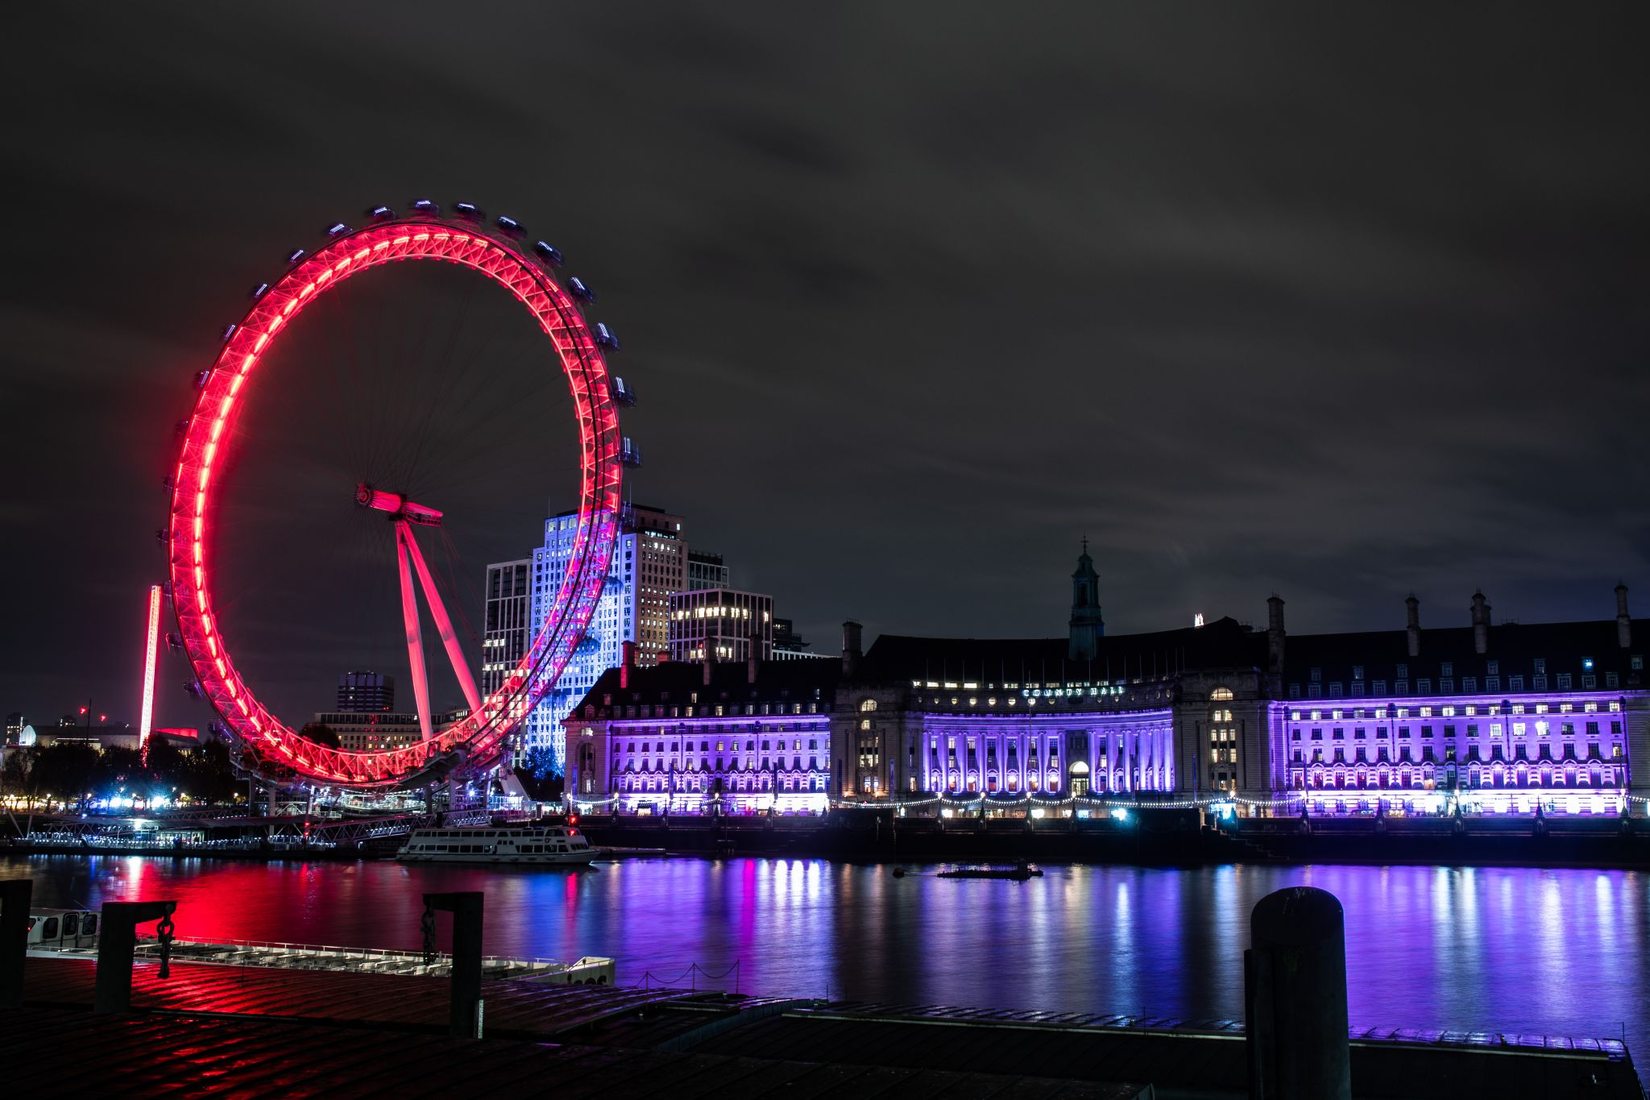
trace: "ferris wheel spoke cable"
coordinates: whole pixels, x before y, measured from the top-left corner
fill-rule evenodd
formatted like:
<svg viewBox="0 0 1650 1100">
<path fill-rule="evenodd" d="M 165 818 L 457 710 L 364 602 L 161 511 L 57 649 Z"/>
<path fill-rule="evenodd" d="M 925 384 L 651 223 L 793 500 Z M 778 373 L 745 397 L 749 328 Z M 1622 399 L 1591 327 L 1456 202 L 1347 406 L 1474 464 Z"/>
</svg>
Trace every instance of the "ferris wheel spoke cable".
<svg viewBox="0 0 1650 1100">
<path fill-rule="evenodd" d="M 428 401 L 413 440 L 414 446 L 406 479 L 409 487 L 415 483 L 419 462 L 433 427 L 436 411 L 446 405 L 460 372 L 450 368 L 456 357 L 459 334 L 469 313 L 477 286 L 476 281 L 469 281 L 455 322 L 450 326 L 442 353 L 434 365 L 438 381 L 431 389 Z"/>
</svg>

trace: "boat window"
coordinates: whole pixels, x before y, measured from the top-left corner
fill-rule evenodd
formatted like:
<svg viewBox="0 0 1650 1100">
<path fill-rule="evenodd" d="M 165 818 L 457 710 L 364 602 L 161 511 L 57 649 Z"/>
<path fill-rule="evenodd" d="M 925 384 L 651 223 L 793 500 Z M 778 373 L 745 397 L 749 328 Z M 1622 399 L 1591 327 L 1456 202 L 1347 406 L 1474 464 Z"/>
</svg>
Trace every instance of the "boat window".
<svg viewBox="0 0 1650 1100">
<path fill-rule="evenodd" d="M 89 913 L 84 915 L 82 926 L 82 932 L 86 935 L 91 935 L 96 933 L 98 917 L 96 913 Z"/>
<path fill-rule="evenodd" d="M 77 914 L 70 913 L 63 916 L 63 932 L 65 936 L 74 936 L 79 934 L 79 919 Z"/>
<path fill-rule="evenodd" d="M 54 940 L 58 938 L 59 920 L 55 917 L 49 917 L 45 919 L 42 934 L 42 940 Z"/>
</svg>

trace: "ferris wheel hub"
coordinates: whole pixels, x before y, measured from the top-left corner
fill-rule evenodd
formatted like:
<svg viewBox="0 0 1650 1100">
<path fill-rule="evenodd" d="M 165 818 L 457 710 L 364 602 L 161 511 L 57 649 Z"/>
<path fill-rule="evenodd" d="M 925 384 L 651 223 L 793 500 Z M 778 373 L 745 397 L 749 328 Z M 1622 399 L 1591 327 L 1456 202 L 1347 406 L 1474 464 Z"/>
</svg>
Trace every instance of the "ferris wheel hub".
<svg viewBox="0 0 1650 1100">
<path fill-rule="evenodd" d="M 437 527 L 442 525 L 443 513 L 439 510 L 410 501 L 404 494 L 394 493 L 374 489 L 368 482 L 359 482 L 355 494 L 356 503 L 366 509 L 387 512 L 391 520 L 401 520 L 422 526 Z"/>
</svg>

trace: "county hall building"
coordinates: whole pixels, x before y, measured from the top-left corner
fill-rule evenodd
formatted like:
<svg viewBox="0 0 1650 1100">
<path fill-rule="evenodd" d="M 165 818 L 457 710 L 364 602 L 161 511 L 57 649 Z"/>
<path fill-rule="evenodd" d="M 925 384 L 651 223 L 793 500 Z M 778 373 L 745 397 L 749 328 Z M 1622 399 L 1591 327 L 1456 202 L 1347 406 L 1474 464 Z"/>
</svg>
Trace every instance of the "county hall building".
<svg viewBox="0 0 1650 1100">
<path fill-rule="evenodd" d="M 863 652 L 858 624 L 845 624 L 841 660 L 627 663 L 604 673 L 566 719 L 569 795 L 578 802 L 644 813 L 820 812 L 840 802 L 903 802 L 909 812 L 981 811 L 1014 815 L 1094 813 L 1111 800 L 1174 804 L 1231 801 L 1243 814 L 1535 814 L 1645 814 L 1650 781 L 1632 768 L 1650 758 L 1650 690 L 1643 672 L 1650 634 L 1631 621 L 1625 587 L 1616 587 L 1614 618 L 1583 622 L 1496 625 L 1483 594 L 1473 594 L 1462 625 L 1422 628 L 1419 602 L 1407 600 L 1403 630 L 1289 636 L 1281 598 L 1271 597 L 1264 630 L 1224 618 L 1199 626 L 1119 637 L 1105 634 L 1096 571 L 1085 549 L 1072 576 L 1072 608 L 1066 636 L 1041 639 L 961 639 L 883 635 Z"/>
</svg>

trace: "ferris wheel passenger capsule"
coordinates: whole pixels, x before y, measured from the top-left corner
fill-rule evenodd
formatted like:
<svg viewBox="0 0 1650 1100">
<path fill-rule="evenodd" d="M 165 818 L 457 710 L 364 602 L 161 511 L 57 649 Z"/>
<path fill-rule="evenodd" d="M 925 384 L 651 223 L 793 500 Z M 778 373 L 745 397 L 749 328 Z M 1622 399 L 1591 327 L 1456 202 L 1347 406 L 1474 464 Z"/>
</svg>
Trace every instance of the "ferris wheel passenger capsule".
<svg viewBox="0 0 1650 1100">
<path fill-rule="evenodd" d="M 250 290 L 249 297 L 255 301 L 259 299 L 268 291 L 270 284 L 266 282 L 258 284 Z"/>
<path fill-rule="evenodd" d="M 350 227 L 346 223 L 339 222 L 333 224 L 326 228 L 324 232 L 329 239 L 337 237 L 349 231 Z"/>
<path fill-rule="evenodd" d="M 575 298 L 587 303 L 593 303 L 596 299 L 596 293 L 578 277 L 571 277 L 568 281 L 568 290 Z"/>
<path fill-rule="evenodd" d="M 290 265 L 294 265 L 304 258 L 308 254 L 306 250 L 302 248 L 297 248 L 288 253 L 285 261 Z"/>
<path fill-rule="evenodd" d="M 639 448 L 630 437 L 624 437 L 621 448 L 620 461 L 627 467 L 635 468 L 642 466 L 642 456 Z"/>
<path fill-rule="evenodd" d="M 522 236 L 525 231 L 521 224 L 514 219 L 504 215 L 500 215 L 495 220 L 495 225 L 514 236 Z"/>
<path fill-rule="evenodd" d="M 610 393 L 613 400 L 618 404 L 624 407 L 633 407 L 637 401 L 636 391 L 626 383 L 622 377 L 613 375 L 610 381 Z"/>
<path fill-rule="evenodd" d="M 563 255 L 557 248 L 542 240 L 538 240 L 533 245 L 534 251 L 549 264 L 554 267 L 560 267 L 564 261 Z"/>
<path fill-rule="evenodd" d="M 200 390 L 205 388 L 212 374 L 212 370 L 208 368 L 195 373 L 193 377 L 193 384 L 195 389 Z"/>
<path fill-rule="evenodd" d="M 458 215 L 473 220 L 483 220 L 485 216 L 483 211 L 473 203 L 465 202 L 454 203 L 454 212 Z"/>
<path fill-rule="evenodd" d="M 620 351 L 620 343 L 617 337 L 605 323 L 597 322 L 594 327 L 594 342 L 599 346 L 610 351 Z"/>
<path fill-rule="evenodd" d="M 221 343 L 227 343 L 237 329 L 237 325 L 233 323 L 229 323 L 223 329 L 221 333 Z"/>
<path fill-rule="evenodd" d="M 366 216 L 375 220 L 395 217 L 395 212 L 392 207 L 385 205 L 378 205 L 368 209 L 365 213 Z"/>
<path fill-rule="evenodd" d="M 414 200 L 410 205 L 412 210 L 419 213 L 432 214 L 440 214 L 440 209 L 439 205 L 432 201 L 427 199 Z"/>
</svg>

